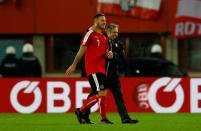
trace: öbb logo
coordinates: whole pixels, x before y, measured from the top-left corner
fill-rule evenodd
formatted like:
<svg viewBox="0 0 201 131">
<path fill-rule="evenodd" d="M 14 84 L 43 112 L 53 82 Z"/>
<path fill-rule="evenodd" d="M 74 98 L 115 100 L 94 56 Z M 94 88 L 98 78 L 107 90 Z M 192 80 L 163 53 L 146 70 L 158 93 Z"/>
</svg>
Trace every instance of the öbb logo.
<svg viewBox="0 0 201 131">
<path fill-rule="evenodd" d="M 135 95 L 136 103 L 141 109 L 145 109 L 146 110 L 151 108 L 154 112 L 161 113 L 174 113 L 179 112 L 184 105 L 185 101 L 186 103 L 190 102 L 188 107 L 191 113 L 200 113 L 201 111 L 201 107 L 199 107 L 199 101 L 201 101 L 201 93 L 199 92 L 199 88 L 201 85 L 201 79 L 199 78 L 191 78 L 187 80 L 190 80 L 189 85 L 183 85 L 181 84 L 182 78 L 174 78 L 164 77 L 156 80 L 149 86 L 148 84 L 144 83 L 142 83 L 137 86 Z M 164 106 L 165 103 L 166 105 L 168 100 L 169 102 L 169 97 L 173 98 L 174 101 L 170 101 L 172 102 L 168 106 Z M 168 97 L 167 98 L 165 94 L 169 93 L 172 94 Z M 162 93 L 163 98 L 158 97 L 156 96 L 161 96 Z M 188 79 L 184 79 L 182 80 L 186 80 Z M 184 91 L 184 87 L 186 88 Z"/>
<path fill-rule="evenodd" d="M 21 81 L 16 84 L 12 89 L 10 94 L 10 98 L 11 104 L 15 110 L 21 113 L 32 113 L 38 110 L 41 105 L 42 101 L 46 101 L 47 99 L 47 104 L 46 108 L 48 113 L 61 113 L 66 112 L 70 109 L 72 105 L 70 97 L 69 98 L 70 92 L 70 87 L 68 83 L 60 81 L 47 81 L 45 89 L 47 92 L 45 94 L 44 90 L 42 93 L 41 91 L 38 85 L 39 85 L 39 81 L 32 81 L 34 82 L 28 81 Z M 76 93 L 75 100 L 75 107 L 79 107 L 82 106 L 83 102 L 87 97 L 89 93 L 84 93 L 84 88 L 90 88 L 88 81 L 76 81 L 75 84 L 75 95 Z M 23 100 L 24 99 L 18 99 L 18 97 L 22 95 L 23 96 L 20 92 L 22 92 L 22 90 L 24 94 L 28 94 L 29 98 L 33 96 L 33 103 L 31 99 L 27 101 L 32 102 L 31 104 L 27 105 L 26 106 L 22 104 Z M 59 101 L 63 101 L 64 104 L 61 106 L 56 106 L 54 102 L 58 100 Z M 92 112 L 96 111 L 98 109 L 98 105 L 97 104 L 92 108 Z M 62 89 L 63 91 L 59 93 L 55 93 L 54 90 L 56 89 Z"/>
<path fill-rule="evenodd" d="M 151 85 L 148 95 L 148 97 L 149 103 L 151 107 L 155 112 L 162 113 L 173 113 L 179 111 L 179 110 L 182 106 L 184 101 L 184 92 L 182 86 L 179 84 L 181 80 L 181 78 L 177 78 L 173 79 L 169 78 L 161 78 L 157 80 Z M 170 92 L 175 91 L 176 95 L 176 99 L 174 103 L 170 106 L 168 107 L 164 107 L 159 104 L 156 98 L 156 95 L 159 89 L 165 86 L 166 86 L 163 90 L 163 92 Z"/>
<path fill-rule="evenodd" d="M 11 92 L 10 98 L 12 106 L 19 112 L 24 113 L 30 113 L 35 111 L 40 106 L 42 99 L 41 91 L 40 90 L 38 86 L 39 82 L 31 82 L 27 81 L 24 81 L 17 83 L 14 87 Z M 32 93 L 33 91 L 34 95 L 35 98 L 34 101 L 30 106 L 22 106 L 19 102 L 17 96 L 18 98 L 18 94 L 21 90 L 25 89 L 24 92 L 25 93 Z"/>
<path fill-rule="evenodd" d="M 15 110 L 16 110 L 21 113 L 31 113 L 37 110 L 41 104 L 42 100 L 42 94 L 40 89 L 38 86 L 39 82 L 37 81 L 29 82 L 31 81 L 22 81 L 18 83 L 17 83 L 13 88 L 10 95 L 10 99 L 11 103 Z M 70 92 L 69 86 L 66 83 L 62 82 L 47 82 L 47 88 L 48 86 L 47 95 L 47 112 L 52 113 L 60 112 L 64 112 L 70 108 L 71 104 L 71 102 L 68 96 Z M 25 89 L 23 93 L 27 94 L 28 93 L 34 93 L 34 100 L 32 104 L 28 106 L 23 106 L 18 100 L 18 95 L 21 90 L 22 90 Z M 54 106 L 54 100 L 60 100 L 64 101 L 64 106 L 60 107 L 58 107 Z M 59 94 L 55 94 L 54 92 L 54 88 L 58 88 L 58 87 L 63 89 L 63 92 Z"/>
<path fill-rule="evenodd" d="M 136 102 L 139 107 L 146 110 L 151 108 L 154 111 L 158 113 L 167 113 L 167 112 L 171 113 L 176 112 L 180 109 L 183 104 L 184 100 L 184 93 L 183 89 L 180 84 L 181 78 L 175 78 L 173 79 L 166 77 L 165 78 L 161 78 L 154 81 L 150 87 L 149 86 L 147 83 L 142 83 L 137 86 L 136 91 L 137 92 L 136 95 L 137 100 Z M 165 107 L 160 104 L 159 99 L 157 99 L 157 96 L 163 94 L 167 92 L 170 92 L 171 94 L 176 93 L 176 100 L 169 106 L 167 107 L 166 105 Z M 164 103 L 167 101 L 162 100 L 162 103 Z M 174 95 L 171 95 L 171 97 L 174 97 Z M 163 89 L 162 90 L 162 91 L 159 90 Z"/>
</svg>

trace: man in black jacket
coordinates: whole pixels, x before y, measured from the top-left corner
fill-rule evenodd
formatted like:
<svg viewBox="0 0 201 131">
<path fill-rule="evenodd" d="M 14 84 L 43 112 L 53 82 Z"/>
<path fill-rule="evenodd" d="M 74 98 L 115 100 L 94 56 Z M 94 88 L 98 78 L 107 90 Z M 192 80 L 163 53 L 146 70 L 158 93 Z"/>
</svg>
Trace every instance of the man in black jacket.
<svg viewBox="0 0 201 131">
<path fill-rule="evenodd" d="M 19 71 L 18 66 L 18 59 L 16 57 L 16 51 L 14 47 L 13 46 L 9 46 L 8 48 L 7 46 L 6 52 L 6 56 L 3 60 L 0 67 L 0 71 L 3 77 L 18 77 L 19 75 L 18 76 Z"/>
<path fill-rule="evenodd" d="M 124 58 L 124 52 L 123 43 L 118 39 L 117 38 L 118 34 L 118 30 L 119 26 L 115 24 L 109 24 L 106 28 L 106 34 L 108 38 L 109 42 L 110 49 L 113 53 L 113 57 L 111 60 L 107 60 L 106 64 L 106 71 L 107 81 L 106 88 L 110 90 L 114 97 L 118 111 L 120 115 L 123 124 L 124 123 L 132 123 L 134 124 L 138 122 L 138 120 L 132 120 L 129 116 L 123 99 L 123 95 L 121 90 L 120 88 L 121 86 L 119 78 L 120 70 L 124 67 L 122 66 L 123 64 L 125 59 Z M 89 118 L 90 110 L 89 110 L 85 112 L 85 117 L 87 122 L 90 123 L 91 123 Z M 94 94 L 92 93 L 90 93 L 88 97 L 88 98 Z"/>
<path fill-rule="evenodd" d="M 42 71 L 40 63 L 37 57 L 33 55 L 34 50 L 32 45 L 30 43 L 26 43 L 23 47 L 22 52 L 23 52 L 23 56 L 20 58 L 19 63 L 20 77 L 41 77 L 42 75 Z"/>
</svg>

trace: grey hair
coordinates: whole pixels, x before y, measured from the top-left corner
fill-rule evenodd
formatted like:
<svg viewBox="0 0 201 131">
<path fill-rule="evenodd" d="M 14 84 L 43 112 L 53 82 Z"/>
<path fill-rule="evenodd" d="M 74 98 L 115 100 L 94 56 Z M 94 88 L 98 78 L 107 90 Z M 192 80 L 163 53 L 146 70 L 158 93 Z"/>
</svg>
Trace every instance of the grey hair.
<svg viewBox="0 0 201 131">
<path fill-rule="evenodd" d="M 117 25 L 113 23 L 112 23 L 108 25 L 107 26 L 105 30 L 106 32 L 109 31 L 110 31 L 114 28 L 119 28 L 119 25 Z"/>
</svg>

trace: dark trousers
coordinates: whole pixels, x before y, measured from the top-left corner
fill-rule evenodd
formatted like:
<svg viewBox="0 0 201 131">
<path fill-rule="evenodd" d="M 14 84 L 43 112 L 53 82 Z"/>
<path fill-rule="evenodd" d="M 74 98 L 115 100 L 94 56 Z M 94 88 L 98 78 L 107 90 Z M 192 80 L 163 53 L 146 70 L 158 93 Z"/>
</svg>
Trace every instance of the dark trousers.
<svg viewBox="0 0 201 131">
<path fill-rule="evenodd" d="M 121 87 L 120 81 L 119 79 L 117 80 L 107 80 L 106 87 L 107 90 L 108 88 L 111 92 L 115 100 L 116 105 L 120 116 L 122 121 L 125 119 L 130 119 L 130 118 L 127 111 L 123 98 L 123 95 L 120 87 Z M 85 112 L 87 116 L 90 114 L 90 109 L 89 109 Z M 88 95 L 88 99 L 89 98 L 95 94 L 92 92 Z"/>
</svg>

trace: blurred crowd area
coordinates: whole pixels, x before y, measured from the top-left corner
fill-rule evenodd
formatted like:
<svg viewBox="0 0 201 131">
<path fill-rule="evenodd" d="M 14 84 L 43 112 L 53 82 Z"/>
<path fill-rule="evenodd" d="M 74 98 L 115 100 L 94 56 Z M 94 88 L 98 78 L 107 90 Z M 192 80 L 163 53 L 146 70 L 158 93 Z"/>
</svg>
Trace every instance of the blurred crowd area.
<svg viewBox="0 0 201 131">
<path fill-rule="evenodd" d="M 41 66 L 39 61 L 37 57 L 35 56 L 34 55 L 34 50 L 32 44 L 28 43 L 22 44 L 19 43 L 19 40 L 17 44 L 14 42 L 16 41 L 3 41 L 5 42 L 1 44 L 1 51 L 2 49 L 1 57 L 0 72 L 2 76 L 3 77 L 7 78 L 8 77 L 41 77 L 42 73 L 41 70 Z M 15 44 L 12 44 L 12 42 L 15 43 Z M 4 54 L 3 52 L 4 50 Z"/>
<path fill-rule="evenodd" d="M 119 68 L 119 73 L 121 77 L 146 77 L 169 76 L 176 76 L 180 77 L 191 76 L 201 76 L 199 72 L 201 69 L 201 38 L 186 38 L 181 40 L 179 39 L 172 39 L 170 34 L 119 34 L 119 39 L 123 42 L 124 46 L 125 56 L 125 60 Z M 59 34 L 55 35 L 44 35 L 6 37 L 0 37 L 0 64 L 1 66 L 0 71 L 2 77 L 66 77 L 65 72 L 66 68 L 71 64 L 80 46 L 81 41 L 83 34 Z M 71 77 L 83 77 L 84 67 L 84 59 L 82 59 L 77 68 L 77 72 Z M 28 53 L 25 45 L 29 45 Z M 13 64 L 15 61 L 16 65 Z"/>
</svg>

